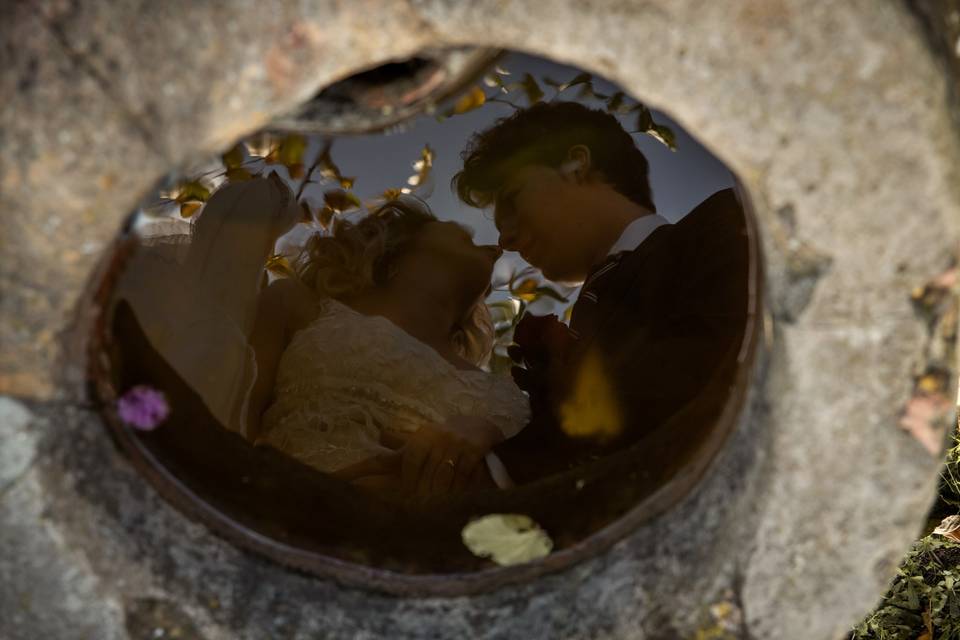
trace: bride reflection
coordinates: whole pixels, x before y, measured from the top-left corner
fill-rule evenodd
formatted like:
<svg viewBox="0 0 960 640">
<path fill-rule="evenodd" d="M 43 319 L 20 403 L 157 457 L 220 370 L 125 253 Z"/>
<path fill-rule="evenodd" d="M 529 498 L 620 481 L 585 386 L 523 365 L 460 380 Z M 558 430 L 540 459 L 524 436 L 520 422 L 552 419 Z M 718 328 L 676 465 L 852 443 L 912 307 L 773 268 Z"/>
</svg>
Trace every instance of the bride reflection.
<svg viewBox="0 0 960 640">
<path fill-rule="evenodd" d="M 338 219 L 331 236 L 313 235 L 300 255 L 296 278 L 276 279 L 263 293 L 252 340 L 260 370 L 251 398 L 249 432 L 258 444 L 267 444 L 315 468 L 372 490 L 424 497 L 475 488 L 513 485 L 492 447 L 522 430 L 530 415 L 528 400 L 509 378 L 484 371 L 478 366 L 488 359 L 493 346 L 493 328 L 485 301 L 499 247 L 474 245 L 470 230 L 455 222 L 437 220 L 423 202 L 409 195 L 386 203 L 356 223 Z M 266 407 L 260 425 L 254 419 Z"/>
<path fill-rule="evenodd" d="M 200 214 L 189 239 L 144 244 L 135 255 L 115 293 L 115 299 L 130 304 L 150 344 L 197 395 L 220 424 L 256 446 L 269 446 L 317 470 L 384 497 L 412 501 L 478 489 L 513 486 L 509 473 L 491 449 L 520 431 L 530 419 L 529 401 L 509 377 L 482 370 L 493 349 L 493 326 L 485 300 L 500 247 L 474 245 L 470 229 L 455 222 L 438 220 L 422 200 L 405 194 L 385 203 L 356 222 L 338 218 L 330 234 L 316 233 L 307 240 L 295 263 L 295 273 L 262 287 L 263 266 L 276 241 L 301 218 L 293 193 L 283 180 L 273 174 L 226 186 L 215 192 Z"/>
</svg>

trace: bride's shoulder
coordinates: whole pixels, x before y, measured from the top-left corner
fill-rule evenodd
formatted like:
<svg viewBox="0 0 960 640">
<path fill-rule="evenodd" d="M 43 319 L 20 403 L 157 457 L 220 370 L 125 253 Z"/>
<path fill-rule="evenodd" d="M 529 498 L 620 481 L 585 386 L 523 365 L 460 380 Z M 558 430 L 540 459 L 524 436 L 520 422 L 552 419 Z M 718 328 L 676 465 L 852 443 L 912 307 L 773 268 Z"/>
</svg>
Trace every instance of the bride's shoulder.
<svg viewBox="0 0 960 640">
<path fill-rule="evenodd" d="M 312 292 L 299 278 L 291 277 L 282 277 L 274 280 L 265 287 L 262 294 L 264 298 L 276 302 L 280 302 L 292 304 L 304 304 L 309 297 L 316 297 Z"/>
<path fill-rule="evenodd" d="M 277 312 L 282 312 L 287 319 L 287 323 L 294 331 L 304 327 L 316 317 L 321 307 L 321 300 L 312 290 L 297 278 L 288 277 L 286 278 L 279 278 L 270 283 L 263 292 L 262 297 L 263 304 Z"/>
</svg>

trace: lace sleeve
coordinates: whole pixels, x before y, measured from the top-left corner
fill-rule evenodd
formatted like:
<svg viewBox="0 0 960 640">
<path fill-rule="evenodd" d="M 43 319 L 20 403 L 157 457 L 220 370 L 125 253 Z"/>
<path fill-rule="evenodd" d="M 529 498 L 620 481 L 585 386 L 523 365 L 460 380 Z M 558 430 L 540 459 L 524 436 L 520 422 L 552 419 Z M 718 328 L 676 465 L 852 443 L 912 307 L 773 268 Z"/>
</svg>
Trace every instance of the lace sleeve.
<svg viewBox="0 0 960 640">
<path fill-rule="evenodd" d="M 284 401 L 270 407 L 263 420 L 271 426 L 255 443 L 269 445 L 321 471 L 331 473 L 383 454 L 391 454 L 393 450 L 380 444 L 379 430 L 367 408 L 346 398 L 328 398 L 322 401 L 296 400 L 300 406 L 288 406 Z M 279 420 L 273 419 L 276 414 L 283 414 Z"/>
<path fill-rule="evenodd" d="M 509 377 L 498 375 L 491 375 L 491 388 L 487 410 L 489 419 L 500 429 L 505 438 L 509 439 L 521 431 L 528 423 L 531 415 L 529 401 L 527 397 L 515 384 Z"/>
<path fill-rule="evenodd" d="M 508 377 L 496 376 L 479 370 L 459 371 L 430 347 L 418 341 L 384 317 L 363 315 L 332 299 L 324 299 L 316 319 L 293 336 L 280 361 L 274 392 L 274 402 L 263 416 L 263 441 L 321 470 L 332 472 L 393 450 L 381 444 L 381 436 L 404 438 L 426 424 L 439 423 L 459 414 L 490 419 L 507 438 L 516 434 L 527 424 L 530 412 L 527 398 Z"/>
</svg>

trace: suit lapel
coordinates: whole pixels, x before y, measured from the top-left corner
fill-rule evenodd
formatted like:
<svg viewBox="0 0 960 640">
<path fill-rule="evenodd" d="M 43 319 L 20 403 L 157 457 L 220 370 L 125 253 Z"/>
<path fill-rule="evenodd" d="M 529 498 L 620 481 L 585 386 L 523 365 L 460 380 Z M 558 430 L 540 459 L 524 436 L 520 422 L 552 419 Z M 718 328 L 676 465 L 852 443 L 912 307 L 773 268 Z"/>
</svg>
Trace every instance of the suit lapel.
<svg viewBox="0 0 960 640">
<path fill-rule="evenodd" d="M 619 254 L 610 257 L 603 263 L 591 271 L 587 278 L 573 307 L 570 325 L 572 334 L 578 339 L 591 332 L 596 323 L 600 310 L 599 297 L 605 287 L 601 286 L 607 279 L 611 278 L 619 267 L 623 254 Z"/>
<path fill-rule="evenodd" d="M 667 252 L 673 228 L 670 224 L 657 229 L 635 250 L 618 254 L 596 268 L 585 281 L 571 315 L 571 331 L 583 349 L 587 347 L 625 306 L 644 309 L 649 313 L 656 313 L 651 301 L 663 280 L 663 258 Z M 643 286 L 642 280 L 648 280 L 650 286 Z"/>
</svg>

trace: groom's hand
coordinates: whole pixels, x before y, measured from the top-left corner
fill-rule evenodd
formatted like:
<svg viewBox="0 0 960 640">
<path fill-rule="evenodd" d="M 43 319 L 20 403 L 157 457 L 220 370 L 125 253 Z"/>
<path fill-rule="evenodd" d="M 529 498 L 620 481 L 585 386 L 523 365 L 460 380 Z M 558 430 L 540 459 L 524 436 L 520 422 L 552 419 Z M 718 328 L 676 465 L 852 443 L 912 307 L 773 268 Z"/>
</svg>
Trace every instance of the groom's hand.
<svg viewBox="0 0 960 640">
<path fill-rule="evenodd" d="M 514 360 L 521 361 L 531 368 L 539 368 L 547 366 L 556 361 L 564 359 L 572 344 L 573 340 L 568 327 L 554 314 L 539 316 L 527 313 L 519 321 L 514 331 L 514 340 L 516 344 L 509 349 L 509 353 Z"/>
<path fill-rule="evenodd" d="M 403 492 L 414 499 L 421 500 L 463 490 L 482 464 L 485 456 L 495 444 L 503 439 L 502 433 L 489 421 L 468 417 L 456 417 L 442 424 L 434 424 L 423 426 L 410 436 L 402 451 L 401 476 Z"/>
<path fill-rule="evenodd" d="M 530 394 L 532 408 L 537 412 L 553 412 L 565 392 L 574 342 L 568 327 L 553 314 L 542 316 L 525 314 L 514 331 L 515 344 L 508 348 L 508 354 L 516 364 L 510 371 L 518 387 Z"/>
</svg>

